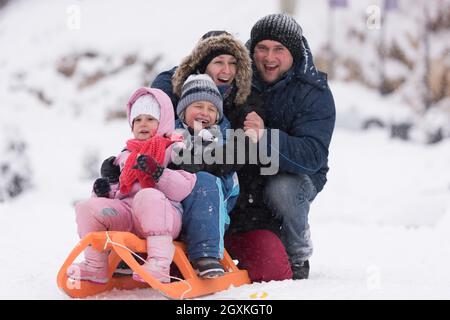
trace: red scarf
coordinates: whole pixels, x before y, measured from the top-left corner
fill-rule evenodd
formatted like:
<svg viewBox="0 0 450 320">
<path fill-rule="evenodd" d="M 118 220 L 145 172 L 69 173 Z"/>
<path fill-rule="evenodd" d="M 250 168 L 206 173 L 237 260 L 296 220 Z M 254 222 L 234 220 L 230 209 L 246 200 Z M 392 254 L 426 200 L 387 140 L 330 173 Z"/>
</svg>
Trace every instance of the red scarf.
<svg viewBox="0 0 450 320">
<path fill-rule="evenodd" d="M 139 155 L 147 155 L 153 158 L 162 166 L 164 162 L 166 148 L 174 142 L 169 139 L 161 136 L 155 136 L 147 140 L 143 141 L 135 139 L 131 139 L 127 141 L 127 149 L 131 152 L 126 161 L 120 176 L 120 192 L 125 195 L 129 195 L 133 184 L 138 180 L 142 188 L 149 188 L 155 186 L 155 182 L 150 175 L 137 169 L 131 168 L 137 164 L 136 160 Z"/>
</svg>

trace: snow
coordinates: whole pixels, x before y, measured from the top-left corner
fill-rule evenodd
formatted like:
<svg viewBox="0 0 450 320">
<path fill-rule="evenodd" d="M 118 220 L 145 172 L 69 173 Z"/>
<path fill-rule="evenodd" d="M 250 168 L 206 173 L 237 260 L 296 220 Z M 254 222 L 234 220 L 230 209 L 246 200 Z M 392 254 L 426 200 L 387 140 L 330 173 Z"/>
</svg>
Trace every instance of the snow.
<svg viewBox="0 0 450 320">
<path fill-rule="evenodd" d="M 116 68 L 129 54 L 136 54 L 140 62 L 162 55 L 156 71 L 162 71 L 178 63 L 190 50 L 201 35 L 210 29 L 227 29 L 246 42 L 253 22 L 266 14 L 278 11 L 276 0 L 262 0 L 217 2 L 202 0 L 193 8 L 189 2 L 171 1 L 68 1 L 44 0 L 37 3 L 19 0 L 13 2 L 0 12 L 0 68 L 0 110 L 1 148 L 12 134 L 27 142 L 27 155 L 33 187 L 19 197 L 0 203 L 1 244 L 0 269 L 4 275 L 0 289 L 0 299 L 69 299 L 56 287 L 56 275 L 65 258 L 78 241 L 73 207 L 74 203 L 89 196 L 93 178 L 86 171 L 86 163 L 93 161 L 99 167 L 101 160 L 118 152 L 131 133 L 125 119 L 107 120 L 107 112 L 125 109 L 125 102 L 134 89 L 142 84 L 142 67 L 138 63 L 83 89 L 78 88 L 85 75 Z M 230 289 L 201 299 L 250 299 L 267 295 L 264 299 L 449 299 L 450 227 L 450 144 L 448 140 L 435 145 L 427 145 L 390 139 L 387 132 L 379 129 L 360 131 L 357 111 L 363 106 L 366 112 L 388 120 L 411 117 L 400 97 L 380 97 L 373 91 L 359 85 L 336 81 L 331 83 L 338 110 L 337 125 L 330 150 L 328 184 L 311 206 L 310 221 L 315 251 L 311 261 L 312 268 L 309 280 L 260 283 Z M 309 3 L 301 2 L 298 16 L 314 52 L 323 44 L 326 25 L 317 28 L 317 21 L 326 21 L 325 0 Z M 98 58 L 81 60 L 73 78 L 67 78 L 56 71 L 57 61 L 72 54 L 92 51 L 98 52 Z M 151 288 L 129 291 L 111 291 L 90 299 L 166 299 Z M 38 99 L 33 90 L 42 90 L 52 102 L 50 106 Z M 80 10 L 80 29 L 69 19 L 75 10 Z M 365 7 L 359 3 L 353 14 L 364 15 Z"/>
</svg>

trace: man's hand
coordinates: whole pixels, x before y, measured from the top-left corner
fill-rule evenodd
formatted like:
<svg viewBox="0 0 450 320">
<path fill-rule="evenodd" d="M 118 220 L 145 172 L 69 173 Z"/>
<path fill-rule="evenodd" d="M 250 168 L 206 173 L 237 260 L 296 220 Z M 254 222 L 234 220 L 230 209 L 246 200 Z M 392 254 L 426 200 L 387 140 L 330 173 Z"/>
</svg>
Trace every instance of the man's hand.
<svg viewBox="0 0 450 320">
<path fill-rule="evenodd" d="M 264 129 L 265 127 L 263 119 L 255 112 L 254 111 L 247 114 L 246 118 L 244 122 L 244 129 L 245 133 L 252 141 L 252 142 L 256 143 L 260 140 L 264 133 Z"/>
<path fill-rule="evenodd" d="M 151 176 L 156 183 L 159 179 L 163 172 L 164 168 L 164 167 L 160 166 L 157 161 L 153 158 L 149 156 L 145 155 L 139 155 L 136 160 L 136 165 L 132 167 L 134 168 L 144 172 Z"/>
</svg>

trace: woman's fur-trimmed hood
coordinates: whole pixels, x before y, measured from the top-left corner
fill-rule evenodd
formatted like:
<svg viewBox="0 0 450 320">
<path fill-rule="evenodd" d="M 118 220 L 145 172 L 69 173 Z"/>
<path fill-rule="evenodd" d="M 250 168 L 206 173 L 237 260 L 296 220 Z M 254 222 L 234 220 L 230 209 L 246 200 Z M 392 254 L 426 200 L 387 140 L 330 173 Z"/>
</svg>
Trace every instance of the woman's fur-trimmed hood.
<svg viewBox="0 0 450 320">
<path fill-rule="evenodd" d="M 201 62 L 213 51 L 220 50 L 224 50 L 231 53 L 237 60 L 235 81 L 234 80 L 237 91 L 234 101 L 235 105 L 240 105 L 244 103 L 251 91 L 252 73 L 251 61 L 246 47 L 232 36 L 227 34 L 223 34 L 221 35 L 207 38 L 199 41 L 189 56 L 185 57 L 182 61 L 180 65 L 176 70 L 172 78 L 172 84 L 175 95 L 179 96 L 180 98 L 182 86 L 188 76 L 196 72 Z"/>
</svg>

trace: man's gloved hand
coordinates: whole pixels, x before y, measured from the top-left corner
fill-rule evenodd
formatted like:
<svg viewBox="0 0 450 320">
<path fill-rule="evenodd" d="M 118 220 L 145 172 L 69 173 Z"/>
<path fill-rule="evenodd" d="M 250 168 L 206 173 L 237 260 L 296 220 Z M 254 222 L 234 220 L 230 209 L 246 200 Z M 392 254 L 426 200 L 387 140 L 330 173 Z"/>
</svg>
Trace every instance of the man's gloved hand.
<svg viewBox="0 0 450 320">
<path fill-rule="evenodd" d="M 114 164 L 114 162 L 116 159 L 116 157 L 112 156 L 103 161 L 103 162 L 101 166 L 101 170 L 100 170 L 102 178 L 106 178 L 109 182 L 110 183 L 114 184 L 118 182 L 119 181 L 120 173 L 120 168 L 119 166 Z"/>
<path fill-rule="evenodd" d="M 93 186 L 93 190 L 95 194 L 99 197 L 102 197 L 109 198 L 109 193 L 111 190 L 110 184 L 108 180 L 105 178 L 99 178 L 97 179 L 96 179 Z"/>
<path fill-rule="evenodd" d="M 159 178 L 163 173 L 164 169 L 165 168 L 158 164 L 158 163 L 155 159 L 149 156 L 145 155 L 141 155 L 136 158 L 137 164 L 132 168 L 137 169 L 141 171 L 146 173 L 152 177 L 155 182 L 158 182 Z"/>
</svg>

